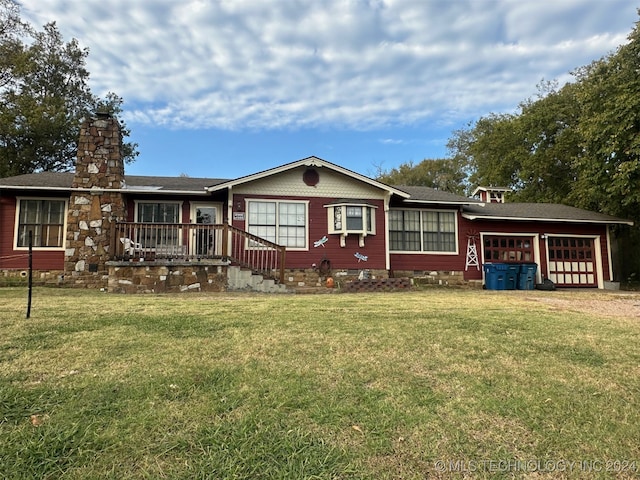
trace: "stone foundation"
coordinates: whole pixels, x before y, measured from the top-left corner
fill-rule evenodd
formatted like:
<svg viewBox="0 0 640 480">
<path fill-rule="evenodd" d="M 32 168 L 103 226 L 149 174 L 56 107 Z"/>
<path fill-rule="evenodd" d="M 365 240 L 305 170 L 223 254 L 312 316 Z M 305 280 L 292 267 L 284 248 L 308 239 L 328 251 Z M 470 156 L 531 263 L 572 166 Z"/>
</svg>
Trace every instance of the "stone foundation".
<svg viewBox="0 0 640 480">
<path fill-rule="evenodd" d="M 63 286 L 65 276 L 64 271 L 53 270 L 49 271 L 44 271 L 34 270 L 32 274 L 32 281 L 34 286 Z M 28 270 L 12 269 L 0 270 L 0 287 L 19 286 L 27 286 L 28 282 Z"/>
<path fill-rule="evenodd" d="M 307 290 L 311 291 L 324 288 L 327 288 L 327 281 L 329 278 L 333 279 L 334 288 L 339 289 L 347 283 L 358 279 L 363 276 L 367 278 L 375 279 L 388 278 L 389 276 L 387 270 L 359 270 L 335 269 L 327 273 L 320 272 L 318 269 L 290 269 L 285 271 L 285 285 L 295 291 L 303 291 Z"/>
<path fill-rule="evenodd" d="M 412 279 L 415 286 L 431 285 L 438 286 L 468 286 L 468 282 L 464 278 L 464 272 L 460 271 L 393 271 L 393 277 L 408 277 Z"/>
<path fill-rule="evenodd" d="M 73 272 L 66 271 L 64 278 L 64 287 L 81 288 L 106 289 L 108 285 L 108 272 L 104 271 L 100 272 L 82 271 L 71 271 Z"/>
<path fill-rule="evenodd" d="M 108 292 L 113 293 L 169 293 L 192 292 L 221 292 L 226 290 L 227 280 L 226 266 L 220 265 L 200 264 L 192 262 L 184 263 L 168 262 L 161 264 L 156 262 L 147 264 L 135 262 L 106 262 L 109 270 L 108 281 Z"/>
</svg>

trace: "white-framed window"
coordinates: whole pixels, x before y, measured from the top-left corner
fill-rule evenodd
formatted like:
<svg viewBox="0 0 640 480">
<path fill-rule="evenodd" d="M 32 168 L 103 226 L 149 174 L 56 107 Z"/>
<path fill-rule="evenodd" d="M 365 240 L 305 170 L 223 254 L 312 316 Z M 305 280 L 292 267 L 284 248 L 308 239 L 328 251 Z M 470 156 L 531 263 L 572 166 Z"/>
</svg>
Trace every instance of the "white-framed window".
<svg viewBox="0 0 640 480">
<path fill-rule="evenodd" d="M 390 210 L 389 215 L 389 224 L 390 250 L 394 251 L 422 251 L 421 241 L 420 216 L 420 211 L 414 210 Z"/>
<path fill-rule="evenodd" d="M 328 229 L 330 234 L 357 234 L 365 236 L 368 235 L 375 235 L 375 207 L 370 205 L 358 203 L 342 203 L 324 206 L 328 208 Z"/>
<path fill-rule="evenodd" d="M 391 251 L 405 252 L 449 253 L 454 254 L 458 252 L 457 231 L 457 216 L 455 211 L 424 210 L 403 210 L 391 209 L 389 213 L 389 238 Z"/>
<path fill-rule="evenodd" d="M 29 232 L 32 232 L 32 244 L 34 248 L 43 249 L 64 249 L 67 209 L 67 200 L 54 198 L 17 198 L 16 232 L 15 245 L 18 249 L 29 247 Z"/>
<path fill-rule="evenodd" d="M 307 236 L 308 226 L 308 201 L 261 200 L 247 200 L 247 232 L 288 248 L 302 250 L 308 248 Z"/>
</svg>

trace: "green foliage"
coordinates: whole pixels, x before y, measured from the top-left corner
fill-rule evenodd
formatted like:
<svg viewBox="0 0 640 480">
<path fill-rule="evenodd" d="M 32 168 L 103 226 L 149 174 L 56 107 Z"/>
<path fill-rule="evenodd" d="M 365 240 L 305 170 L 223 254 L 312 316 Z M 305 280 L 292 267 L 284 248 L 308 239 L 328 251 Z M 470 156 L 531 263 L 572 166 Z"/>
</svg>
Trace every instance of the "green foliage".
<svg viewBox="0 0 640 480">
<path fill-rule="evenodd" d="M 481 118 L 467 129 L 456 131 L 447 145 L 454 157 L 469 164 L 472 171 L 470 181 L 472 185 L 503 186 L 509 187 L 515 192 L 510 198 L 515 201 L 536 202 L 541 201 L 562 203 L 571 189 L 575 179 L 574 164 L 575 157 L 580 153 L 580 139 L 577 132 L 578 108 L 574 98 L 575 85 L 568 84 L 558 90 L 553 83 L 539 84 L 539 96 L 537 100 L 529 99 L 521 104 L 519 114 L 491 114 Z"/>
<path fill-rule="evenodd" d="M 433 188 L 458 194 L 464 194 L 467 175 L 463 164 L 452 158 L 453 159 L 425 159 L 415 166 L 413 162 L 404 163 L 399 166 L 388 171 L 380 171 L 377 176 L 377 180 L 390 185 L 424 186 Z"/>
<path fill-rule="evenodd" d="M 479 184 L 511 187 L 514 191 L 513 200 L 569 203 L 576 206 L 640 221 L 640 104 L 640 27 L 637 23 L 627 44 L 620 46 L 617 51 L 573 72 L 576 80 L 559 88 L 552 81 L 540 84 L 538 98 L 524 101 L 516 114 L 489 114 L 463 130 L 456 131 L 448 145 L 453 157 L 468 164 L 472 172 L 470 179 L 472 184 Z"/>
<path fill-rule="evenodd" d="M 20 21 L 18 6 L 11 0 L 0 0 L 0 99 L 0 177 L 40 171 L 66 171 L 73 167 L 76 156 L 79 131 L 83 119 L 93 114 L 96 110 L 105 106 L 116 116 L 121 112 L 122 99 L 111 92 L 102 100 L 93 95 L 88 85 L 89 73 L 84 65 L 89 50 L 81 48 L 75 39 L 65 43 L 54 22 L 46 24 L 40 32 Z M 136 144 L 124 143 L 125 161 L 132 161 L 138 153 Z M 121 119 L 125 138 L 130 133 Z M 30 39 L 31 43 L 23 43 L 24 39 Z"/>
<path fill-rule="evenodd" d="M 572 200 L 579 205 L 587 207 L 596 207 L 604 212 L 640 220 L 640 75 L 640 21 L 629 37 L 629 42 L 610 55 L 577 70 L 576 75 L 580 86 L 578 100 L 581 111 L 581 119 L 579 127 L 583 141 L 584 154 L 579 157 L 576 166 L 582 172 L 572 194 Z"/>
<path fill-rule="evenodd" d="M 629 36 L 629 41 L 614 52 L 574 72 L 575 82 L 566 84 L 560 88 L 553 82 L 541 83 L 538 98 L 524 100 L 515 114 L 490 114 L 454 133 L 448 145 L 453 158 L 467 165 L 471 172 L 470 181 L 471 185 L 508 186 L 514 191 L 509 200 L 519 201 L 563 203 L 634 220 L 636 227 L 618 232 L 626 249 L 621 273 L 624 278 L 634 271 L 640 273 L 640 259 L 635 253 L 640 227 L 640 75 L 640 21 Z"/>
</svg>

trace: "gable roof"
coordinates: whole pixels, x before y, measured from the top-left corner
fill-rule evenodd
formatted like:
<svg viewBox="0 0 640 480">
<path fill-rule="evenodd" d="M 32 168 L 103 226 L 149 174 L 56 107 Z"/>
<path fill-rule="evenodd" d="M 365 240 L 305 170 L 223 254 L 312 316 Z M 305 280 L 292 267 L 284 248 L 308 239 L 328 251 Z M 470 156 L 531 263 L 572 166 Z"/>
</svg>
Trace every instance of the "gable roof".
<svg viewBox="0 0 640 480">
<path fill-rule="evenodd" d="M 618 224 L 633 225 L 632 221 L 619 218 L 605 214 L 594 212 L 560 204 L 544 203 L 477 203 L 463 206 L 462 216 L 471 220 L 498 220 L 560 222 L 606 224 Z"/>
<path fill-rule="evenodd" d="M 125 175 L 125 188 L 121 190 L 128 193 L 150 193 L 154 192 L 180 194 L 197 194 L 208 195 L 208 187 L 229 180 L 223 179 L 179 177 L 137 176 Z M 0 189 L 38 190 L 59 191 L 71 191 L 74 173 L 66 172 L 39 172 L 0 179 Z"/>
<path fill-rule="evenodd" d="M 314 156 L 311 156 L 306 158 L 270 169 L 211 186 L 208 190 L 212 192 L 232 187 L 271 176 L 303 166 L 312 167 L 327 168 L 370 185 L 374 187 L 405 198 L 410 196 L 408 193 L 365 176 Z"/>
</svg>

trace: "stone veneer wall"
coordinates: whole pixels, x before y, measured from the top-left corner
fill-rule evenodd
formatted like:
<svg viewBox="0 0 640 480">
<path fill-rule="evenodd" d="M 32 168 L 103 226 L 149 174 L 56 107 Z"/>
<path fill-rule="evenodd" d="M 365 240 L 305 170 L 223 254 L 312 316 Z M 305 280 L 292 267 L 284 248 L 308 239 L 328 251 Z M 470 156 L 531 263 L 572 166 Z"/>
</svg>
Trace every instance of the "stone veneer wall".
<svg viewBox="0 0 640 480">
<path fill-rule="evenodd" d="M 125 186 L 120 127 L 116 119 L 106 115 L 97 115 L 99 117 L 85 121 L 81 128 L 75 174 L 67 219 L 67 233 L 65 257 L 65 284 L 72 286 L 103 288 L 107 286 L 108 272 L 105 264 L 110 258 L 110 246 L 113 234 L 112 230 L 115 220 L 124 218 L 125 212 L 124 198 L 120 190 Z"/>
<path fill-rule="evenodd" d="M 62 286 L 64 282 L 64 271 L 56 270 L 34 270 L 32 281 L 34 286 Z M 5 270 L 0 270 L 0 287 L 13 286 L 26 286 L 28 282 L 28 270 L 10 269 Z"/>
<path fill-rule="evenodd" d="M 189 292 L 221 292 L 226 290 L 227 282 L 226 267 L 211 265 L 199 265 L 191 263 L 180 264 L 174 263 L 162 265 L 157 263 L 133 262 L 114 262 L 107 263 L 109 277 L 107 290 L 111 293 L 166 293 Z"/>
<path fill-rule="evenodd" d="M 334 280 L 334 288 L 339 289 L 345 283 L 358 279 L 361 272 L 357 270 L 335 269 L 328 273 L 322 273 L 317 269 L 287 269 L 284 276 L 286 285 L 296 291 L 303 291 L 306 289 L 313 290 L 319 288 L 326 288 L 327 279 L 330 277 Z M 369 277 L 375 279 L 388 278 L 388 272 L 385 270 L 371 270 L 365 269 Z"/>
<path fill-rule="evenodd" d="M 466 286 L 475 287 L 478 283 L 482 286 L 482 282 L 472 281 L 466 281 L 464 278 L 464 272 L 460 271 L 426 271 L 422 272 L 410 271 L 401 271 L 397 270 L 393 272 L 393 276 L 398 278 L 403 277 L 407 277 L 412 279 L 413 284 L 417 286 L 426 285 L 451 286 Z"/>
</svg>

